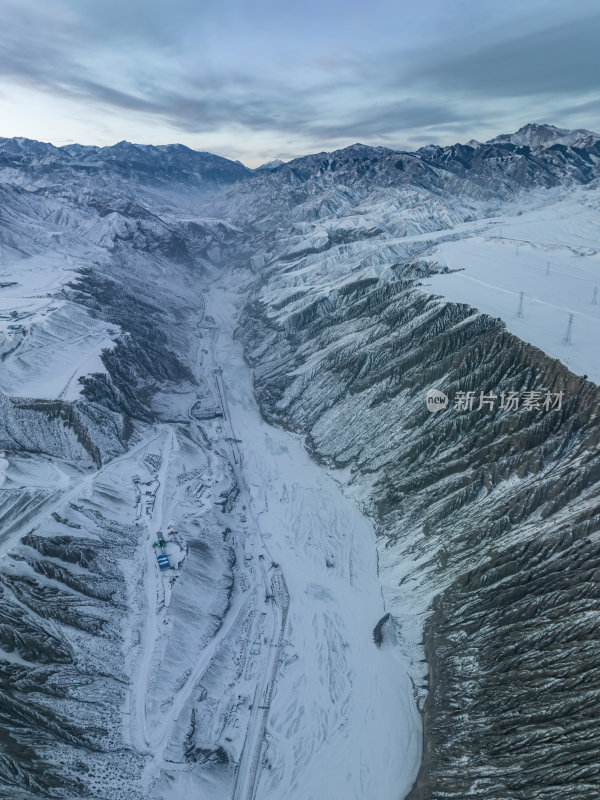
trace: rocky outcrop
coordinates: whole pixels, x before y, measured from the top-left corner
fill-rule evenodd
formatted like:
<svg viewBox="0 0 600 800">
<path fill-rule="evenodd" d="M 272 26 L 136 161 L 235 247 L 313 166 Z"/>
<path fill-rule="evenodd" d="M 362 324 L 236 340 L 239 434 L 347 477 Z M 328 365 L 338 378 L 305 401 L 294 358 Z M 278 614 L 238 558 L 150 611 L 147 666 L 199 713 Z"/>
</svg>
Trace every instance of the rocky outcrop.
<svg viewBox="0 0 600 800">
<path fill-rule="evenodd" d="M 140 535 L 135 526 L 118 525 L 107 517 L 69 508 L 68 519 L 80 526 L 77 536 L 62 536 L 59 523 L 48 522 L 13 548 L 0 573 L 1 610 L 0 615 L 0 719 L 0 794 L 17 798 L 66 798 L 95 796 L 95 786 L 106 770 L 122 777 L 123 791 L 113 790 L 112 797 L 131 797 L 129 772 L 141 767 L 135 754 L 124 751 L 114 734 L 119 728 L 127 676 L 123 671 L 123 614 L 128 608 L 128 589 L 118 562 L 132 559 Z"/>
<path fill-rule="evenodd" d="M 44 400 L 17 398 L 10 398 L 0 392 L 0 449 L 10 452 L 25 452 L 46 455 L 84 463 L 88 462 L 100 466 L 102 462 L 124 451 L 131 429 L 126 419 L 121 415 L 96 405 L 80 402 L 74 404 L 58 400 Z"/>
</svg>

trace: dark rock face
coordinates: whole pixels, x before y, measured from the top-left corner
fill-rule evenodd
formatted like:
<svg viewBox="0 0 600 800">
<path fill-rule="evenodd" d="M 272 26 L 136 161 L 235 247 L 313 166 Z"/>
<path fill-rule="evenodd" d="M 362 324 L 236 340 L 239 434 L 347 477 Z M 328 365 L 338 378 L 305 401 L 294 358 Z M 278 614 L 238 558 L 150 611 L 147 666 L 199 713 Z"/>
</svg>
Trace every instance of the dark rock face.
<svg viewBox="0 0 600 800">
<path fill-rule="evenodd" d="M 2 415 L 0 422 L 0 448 L 10 452 L 24 451 L 69 459 L 89 461 L 99 466 L 104 458 L 109 458 L 123 451 L 129 436 L 130 428 L 127 421 L 122 415 L 112 413 L 108 408 L 79 402 L 74 404 L 56 400 L 31 400 L 19 398 L 9 398 L 0 393 L 0 408 Z"/>
<path fill-rule="evenodd" d="M 0 576 L 0 648 L 11 657 L 0 658 L 0 729 L 2 733 L 0 765 L 0 794 L 13 798 L 66 798 L 87 796 L 106 767 L 128 780 L 127 771 L 140 767 L 135 753 L 121 753 L 113 737 L 118 728 L 126 678 L 122 670 L 122 615 L 127 606 L 127 591 L 117 560 L 131 557 L 139 539 L 135 526 L 121 526 L 97 514 L 91 516 L 83 509 L 69 509 L 69 520 L 80 525 L 81 533 L 76 537 L 57 534 L 43 527 L 38 534 L 26 536 L 13 551 Z M 99 672 L 93 656 L 95 643 L 103 641 L 103 669 Z"/>
<path fill-rule="evenodd" d="M 600 726 L 595 710 L 600 682 L 600 640 L 596 620 L 600 603 L 598 577 L 600 558 L 597 531 L 600 526 L 600 512 L 597 507 L 586 519 L 577 514 L 551 532 L 493 554 L 485 565 L 461 575 L 434 603 L 434 612 L 426 631 L 426 651 L 430 669 L 430 692 L 425 704 L 425 750 L 422 770 L 410 798 L 465 797 L 519 798 L 591 798 L 596 796 L 598 783 L 598 746 Z"/>
<path fill-rule="evenodd" d="M 600 605 L 596 583 L 600 545 L 599 389 L 509 333 L 500 322 L 424 295 L 407 281 L 349 283 L 334 301 L 313 299 L 309 291 L 292 300 L 293 311 L 267 302 L 281 276 L 273 269 L 264 292 L 258 288 L 239 331 L 256 374 L 256 391 L 266 418 L 305 434 L 308 447 L 326 465 L 342 469 L 351 489 L 376 519 L 380 540 L 380 567 L 392 614 L 400 618 L 411 606 L 418 614 L 418 597 L 433 601 L 425 632 L 425 649 L 430 671 L 429 692 L 424 709 L 424 761 L 410 800 L 475 797 L 509 800 L 520 798 L 593 797 L 600 773 L 600 725 L 593 709 L 600 678 L 600 643 L 595 621 Z M 563 390 L 565 399 L 561 410 L 480 411 L 428 413 L 423 399 L 427 388 L 434 386 L 452 395 L 457 391 Z"/>
<path fill-rule="evenodd" d="M 196 380 L 174 350 L 178 343 L 177 327 L 173 338 L 173 317 L 184 310 L 170 307 L 165 296 L 161 305 L 151 298 L 151 290 L 116 272 L 110 280 L 87 270 L 71 287 L 74 297 L 93 311 L 121 327 L 128 335 L 119 339 L 115 347 L 103 352 L 103 361 L 108 374 L 100 373 L 82 378 L 84 397 L 115 412 L 124 413 L 127 417 L 149 421 L 152 417 L 148 404 L 151 397 L 159 388 L 185 381 L 194 384 Z"/>
</svg>

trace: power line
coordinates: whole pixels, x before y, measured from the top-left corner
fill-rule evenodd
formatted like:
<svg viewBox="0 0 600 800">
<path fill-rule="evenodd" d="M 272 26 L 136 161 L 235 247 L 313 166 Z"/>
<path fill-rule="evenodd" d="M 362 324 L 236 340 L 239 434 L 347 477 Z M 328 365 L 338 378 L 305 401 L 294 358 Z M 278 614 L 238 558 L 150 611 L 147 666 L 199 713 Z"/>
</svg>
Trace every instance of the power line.
<svg viewBox="0 0 600 800">
<path fill-rule="evenodd" d="M 519 304 L 516 316 L 518 318 L 523 318 L 524 315 L 523 310 L 523 303 L 524 293 L 525 292 L 521 291 L 520 294 Z"/>
<path fill-rule="evenodd" d="M 572 345 L 572 329 L 573 325 L 574 313 L 569 313 L 569 319 L 566 331 L 562 341 L 563 344 L 568 345 Z"/>
</svg>

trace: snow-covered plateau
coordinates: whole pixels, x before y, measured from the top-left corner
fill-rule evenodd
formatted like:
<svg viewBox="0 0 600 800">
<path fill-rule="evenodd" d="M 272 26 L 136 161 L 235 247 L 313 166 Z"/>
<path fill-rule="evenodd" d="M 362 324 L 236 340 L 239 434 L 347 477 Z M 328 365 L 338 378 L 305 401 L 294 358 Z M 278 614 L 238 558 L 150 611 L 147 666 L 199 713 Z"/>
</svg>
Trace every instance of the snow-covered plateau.
<svg viewBox="0 0 600 800">
<path fill-rule="evenodd" d="M 361 145 L 248 170 L 242 164 L 180 146 L 57 147 L 22 139 L 0 139 L 0 797 L 10 800 L 442 800 L 592 800 L 600 780 L 600 635 L 599 291 L 600 135 L 534 124 L 486 143 L 424 148 L 414 153 Z M 431 388 L 448 396 L 448 406 L 431 414 L 424 399 Z"/>
</svg>

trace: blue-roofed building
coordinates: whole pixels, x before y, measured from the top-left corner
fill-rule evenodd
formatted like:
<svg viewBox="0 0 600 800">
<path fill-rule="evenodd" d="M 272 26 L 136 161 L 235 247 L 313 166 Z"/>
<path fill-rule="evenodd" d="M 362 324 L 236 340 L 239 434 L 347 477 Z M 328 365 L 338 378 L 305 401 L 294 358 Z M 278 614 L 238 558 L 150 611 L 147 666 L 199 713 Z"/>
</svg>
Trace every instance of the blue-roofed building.
<svg viewBox="0 0 600 800">
<path fill-rule="evenodd" d="M 161 570 L 170 568 L 170 563 L 167 555 L 163 553 L 157 553 L 157 560 L 159 567 Z"/>
</svg>

